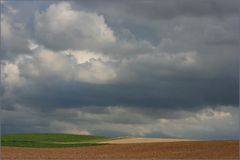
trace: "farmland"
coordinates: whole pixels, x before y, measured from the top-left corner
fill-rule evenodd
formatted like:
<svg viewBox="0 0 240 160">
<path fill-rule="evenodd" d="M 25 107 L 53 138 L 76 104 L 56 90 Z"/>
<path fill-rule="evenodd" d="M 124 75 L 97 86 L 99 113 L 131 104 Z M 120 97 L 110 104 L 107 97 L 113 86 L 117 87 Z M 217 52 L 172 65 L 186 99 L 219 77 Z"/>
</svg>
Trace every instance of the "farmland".
<svg viewBox="0 0 240 160">
<path fill-rule="evenodd" d="M 116 159 L 120 158 L 133 159 L 144 158 L 185 159 L 239 159 L 239 140 L 213 140 L 209 141 L 203 140 L 179 139 L 146 138 L 122 137 L 112 137 L 98 136 L 84 135 L 62 134 L 6 134 L 1 137 L 2 146 L 1 148 L 2 152 L 1 159 L 96 159 Z"/>
<path fill-rule="evenodd" d="M 37 148 L 48 148 L 55 147 L 53 148 L 66 147 L 77 147 L 86 146 L 103 145 L 96 142 L 99 142 L 113 139 L 112 137 L 100 136 L 84 135 L 64 134 L 54 134 L 44 133 L 42 134 L 2 134 L 1 137 L 1 145 L 4 146 L 26 147 Z"/>
</svg>

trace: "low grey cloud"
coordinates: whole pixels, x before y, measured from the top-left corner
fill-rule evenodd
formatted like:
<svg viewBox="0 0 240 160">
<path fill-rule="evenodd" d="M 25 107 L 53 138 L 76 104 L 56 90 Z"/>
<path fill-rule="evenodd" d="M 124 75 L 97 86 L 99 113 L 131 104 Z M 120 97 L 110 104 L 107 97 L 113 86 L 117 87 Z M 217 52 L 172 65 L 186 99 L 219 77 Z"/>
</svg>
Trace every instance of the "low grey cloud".
<svg viewBox="0 0 240 160">
<path fill-rule="evenodd" d="M 81 134 L 93 134 L 114 135 L 147 136 L 154 137 L 152 136 L 190 138 L 217 139 L 223 137 L 226 139 L 238 138 L 238 130 L 237 126 L 238 120 L 237 108 L 230 106 L 216 106 L 214 110 L 209 106 L 207 106 L 203 109 L 196 112 L 186 111 L 182 111 L 182 113 L 173 111 L 173 114 L 179 114 L 177 118 L 165 117 L 159 116 L 159 113 L 148 114 L 139 112 L 137 108 L 131 108 L 115 106 L 110 108 L 110 106 L 102 108 L 100 112 L 96 112 L 97 108 L 93 107 L 74 108 L 64 109 L 58 109 L 55 111 L 47 112 L 40 112 L 29 107 L 25 107 L 16 105 L 13 110 L 2 110 L 4 119 L 2 127 L 4 132 L 13 133 L 20 130 L 16 130 L 17 127 L 21 127 L 22 131 L 39 132 L 47 131 L 50 132 L 57 132 Z M 13 118 L 18 118 L 20 121 L 9 121 Z M 24 118 L 28 116 L 28 119 Z"/>
</svg>

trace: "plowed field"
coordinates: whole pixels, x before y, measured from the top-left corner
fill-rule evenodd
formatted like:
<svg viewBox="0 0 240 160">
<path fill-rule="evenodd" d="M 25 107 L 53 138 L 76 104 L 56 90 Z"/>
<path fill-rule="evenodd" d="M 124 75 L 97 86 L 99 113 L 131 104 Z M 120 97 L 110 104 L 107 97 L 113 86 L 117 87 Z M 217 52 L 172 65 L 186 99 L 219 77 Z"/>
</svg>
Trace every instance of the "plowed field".
<svg viewBox="0 0 240 160">
<path fill-rule="evenodd" d="M 113 144 L 97 146 L 83 147 L 59 148 L 35 148 L 13 147 L 2 147 L 2 155 L 1 155 L 3 159 L 88 159 L 92 159 L 96 158 L 100 159 L 127 158 L 161 158 L 168 159 L 166 158 L 189 159 L 239 159 L 239 141 L 186 141 L 184 142 L 165 142 L 145 143 L 123 144 Z"/>
</svg>

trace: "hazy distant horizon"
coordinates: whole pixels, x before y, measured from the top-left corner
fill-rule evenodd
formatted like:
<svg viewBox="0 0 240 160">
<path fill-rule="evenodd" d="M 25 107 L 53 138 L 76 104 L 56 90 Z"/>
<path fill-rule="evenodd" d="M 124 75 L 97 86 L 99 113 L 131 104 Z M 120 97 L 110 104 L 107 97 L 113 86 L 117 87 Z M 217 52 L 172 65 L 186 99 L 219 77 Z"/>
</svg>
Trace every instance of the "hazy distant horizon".
<svg viewBox="0 0 240 160">
<path fill-rule="evenodd" d="M 1 133 L 63 133 L 117 136 L 206 139 L 239 139 L 239 8 L 240 2 L 236 0 L 201 0 L 197 1 L 185 0 L 143 0 L 119 1 L 99 0 L 81 1 L 1 1 L 1 50 L 0 54 L 1 68 L 0 98 L 1 114 Z"/>
</svg>

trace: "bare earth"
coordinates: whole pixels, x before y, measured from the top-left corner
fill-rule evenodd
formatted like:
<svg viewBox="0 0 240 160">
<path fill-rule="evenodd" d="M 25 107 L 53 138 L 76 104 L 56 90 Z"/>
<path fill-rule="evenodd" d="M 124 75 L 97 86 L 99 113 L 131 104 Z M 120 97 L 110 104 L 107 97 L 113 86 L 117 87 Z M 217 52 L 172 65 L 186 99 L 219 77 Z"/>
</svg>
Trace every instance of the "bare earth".
<svg viewBox="0 0 240 160">
<path fill-rule="evenodd" d="M 61 148 L 34 148 L 12 147 L 2 147 L 2 159 L 93 159 L 95 158 L 100 159 L 104 159 L 133 158 L 162 158 L 166 159 L 170 158 L 185 159 L 221 159 L 239 159 L 239 141 L 185 141 L 181 142 L 166 142 L 144 143 L 120 144 L 112 144 L 99 146 L 83 147 Z"/>
<path fill-rule="evenodd" d="M 189 141 L 196 141 L 192 139 L 182 139 L 166 138 L 121 138 L 119 139 L 111 140 L 102 142 L 98 142 L 101 143 L 116 144 L 122 144 L 137 143 L 148 143 L 163 142 L 174 142 Z"/>
</svg>

